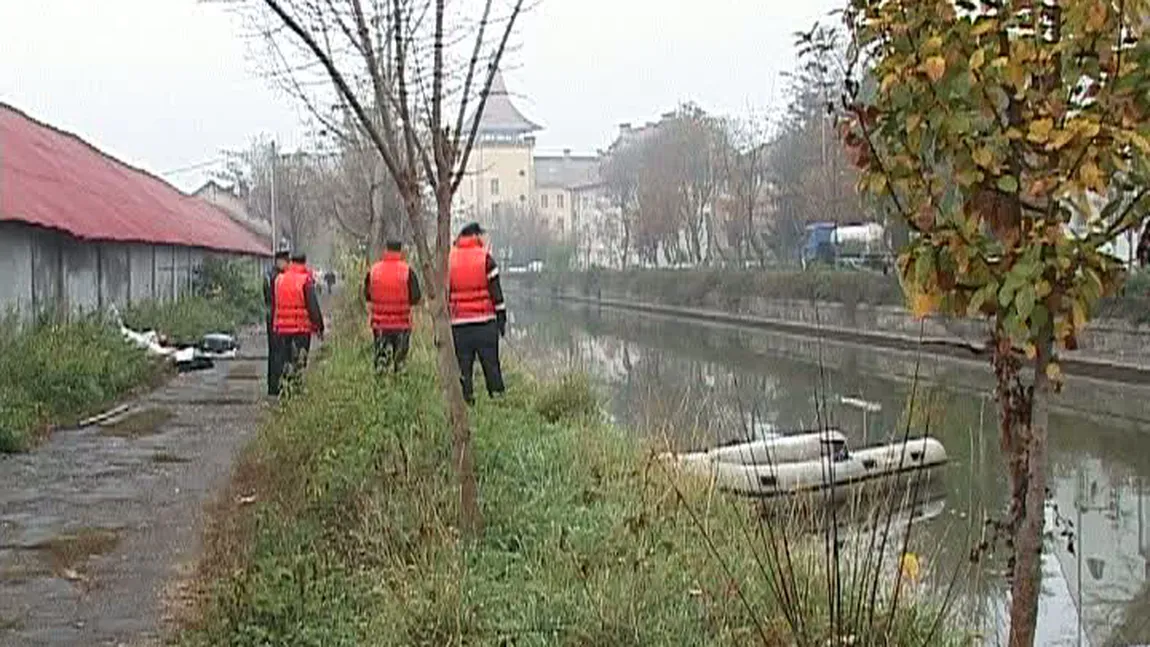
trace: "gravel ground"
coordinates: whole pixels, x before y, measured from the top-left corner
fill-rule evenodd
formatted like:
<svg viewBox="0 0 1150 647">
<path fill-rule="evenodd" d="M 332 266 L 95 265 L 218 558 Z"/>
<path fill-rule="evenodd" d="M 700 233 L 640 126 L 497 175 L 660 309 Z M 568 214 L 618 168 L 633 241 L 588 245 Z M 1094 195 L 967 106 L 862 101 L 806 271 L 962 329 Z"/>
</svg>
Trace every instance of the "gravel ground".
<svg viewBox="0 0 1150 647">
<path fill-rule="evenodd" d="M 131 403 L 138 413 L 117 424 L 59 431 L 31 453 L 0 457 L 0 646 L 137 645 L 157 641 L 163 630 L 163 590 L 194 565 L 201 541 L 205 503 L 227 483 L 235 457 L 255 432 L 263 404 L 266 347 L 262 334 L 244 336 L 240 359 L 217 362 L 215 368 L 176 376 L 163 387 Z"/>
</svg>

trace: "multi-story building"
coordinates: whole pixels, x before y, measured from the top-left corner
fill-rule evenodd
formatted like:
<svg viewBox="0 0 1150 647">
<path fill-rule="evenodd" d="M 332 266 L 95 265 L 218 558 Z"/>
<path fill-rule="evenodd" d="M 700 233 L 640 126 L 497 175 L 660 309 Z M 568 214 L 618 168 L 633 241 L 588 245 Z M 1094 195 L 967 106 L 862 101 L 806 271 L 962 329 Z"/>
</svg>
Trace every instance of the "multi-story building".
<svg viewBox="0 0 1150 647">
<path fill-rule="evenodd" d="M 534 198 L 535 169 L 533 157 L 535 138 L 530 134 L 540 130 L 540 126 L 523 115 L 511 100 L 501 72 L 497 71 L 477 130 L 476 139 L 468 161 L 466 175 L 457 195 L 456 219 L 460 222 L 474 220 L 489 223 L 496 217 L 514 213 L 528 213 Z"/>
<path fill-rule="evenodd" d="M 535 212 L 542 225 L 563 240 L 570 240 L 576 232 L 576 218 L 577 210 L 576 189 L 598 183 L 600 157 L 596 155 L 572 155 L 570 149 L 565 149 L 561 156 L 538 155 L 533 159 L 536 171 L 535 192 L 536 197 Z"/>
</svg>

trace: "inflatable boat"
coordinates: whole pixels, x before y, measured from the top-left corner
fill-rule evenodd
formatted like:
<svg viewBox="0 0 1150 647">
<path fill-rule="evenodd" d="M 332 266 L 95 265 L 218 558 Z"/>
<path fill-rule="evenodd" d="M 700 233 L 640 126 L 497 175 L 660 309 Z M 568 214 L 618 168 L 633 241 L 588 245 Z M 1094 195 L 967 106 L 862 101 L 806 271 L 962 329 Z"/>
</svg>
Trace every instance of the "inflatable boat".
<svg viewBox="0 0 1150 647">
<path fill-rule="evenodd" d="M 675 455 L 665 453 L 664 458 L 670 458 L 684 465 L 697 464 L 724 463 L 742 465 L 768 465 L 813 460 L 825 455 L 832 455 L 846 447 L 846 436 L 836 428 L 823 431 L 798 433 L 745 442 L 734 443 L 704 451 L 693 452 Z"/>
<path fill-rule="evenodd" d="M 947 462 L 946 450 L 939 441 L 929 436 L 848 452 L 844 442 L 840 444 L 834 438 L 817 445 L 821 453 L 814 458 L 789 462 L 783 461 L 764 464 L 698 459 L 679 460 L 678 464 L 687 471 L 709 475 L 721 489 L 744 495 L 762 497 L 822 491 L 846 487 L 869 480 L 915 472 L 943 465 Z"/>
</svg>

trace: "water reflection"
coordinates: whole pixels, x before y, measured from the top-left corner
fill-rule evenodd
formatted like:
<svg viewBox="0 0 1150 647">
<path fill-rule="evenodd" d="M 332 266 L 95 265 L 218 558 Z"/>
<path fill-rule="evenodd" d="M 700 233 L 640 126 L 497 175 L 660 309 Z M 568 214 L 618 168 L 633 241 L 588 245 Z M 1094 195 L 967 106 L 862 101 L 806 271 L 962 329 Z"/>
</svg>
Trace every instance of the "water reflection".
<svg viewBox="0 0 1150 647">
<path fill-rule="evenodd" d="M 899 438 L 909 425 L 914 435 L 928 433 L 944 442 L 951 460 L 943 487 L 946 506 L 922 526 L 916 541 L 937 576 L 962 571 L 962 593 L 958 611 L 965 618 L 981 617 L 987 644 L 998 644 L 1008 590 L 996 555 L 985 568 L 963 568 L 985 531 L 985 516 L 999 516 L 1006 506 L 1006 482 L 995 431 L 995 406 L 987 391 L 990 377 L 982 366 L 927 356 L 820 341 L 816 339 L 680 322 L 646 315 L 528 300 L 518 307 L 508 349 L 539 371 L 585 370 L 602 385 L 615 421 L 661 438 L 677 448 L 694 449 L 779 430 L 835 425 L 842 429 L 855 447 Z M 1150 475 L 1150 457 L 1143 434 L 1150 426 L 1150 388 L 1079 382 L 1058 401 L 1050 417 L 1052 499 L 1039 626 L 1039 645 L 1103 645 L 1150 644 L 1150 553 L 1145 482 Z"/>
</svg>

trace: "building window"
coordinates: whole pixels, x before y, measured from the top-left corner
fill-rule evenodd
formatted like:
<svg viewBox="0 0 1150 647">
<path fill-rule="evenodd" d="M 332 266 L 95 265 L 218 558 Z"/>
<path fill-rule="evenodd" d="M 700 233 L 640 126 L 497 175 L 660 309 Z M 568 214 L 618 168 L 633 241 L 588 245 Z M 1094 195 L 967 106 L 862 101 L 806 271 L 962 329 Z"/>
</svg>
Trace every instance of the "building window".
<svg viewBox="0 0 1150 647">
<path fill-rule="evenodd" d="M 499 182 L 498 178 L 490 180 L 490 194 L 494 196 L 499 195 Z"/>
<path fill-rule="evenodd" d="M 522 203 L 526 201 L 526 196 L 522 194 L 520 194 L 519 197 L 519 201 Z"/>
<path fill-rule="evenodd" d="M 560 193 L 556 195 L 556 204 L 557 208 L 562 209 L 565 207 L 565 195 Z"/>
<path fill-rule="evenodd" d="M 548 208 L 548 194 L 540 194 L 540 204 L 541 208 L 546 209 Z"/>
<path fill-rule="evenodd" d="M 558 220 L 557 218 L 557 225 L 558 229 L 561 233 L 565 232 L 565 221 L 563 218 L 559 218 Z"/>
</svg>

